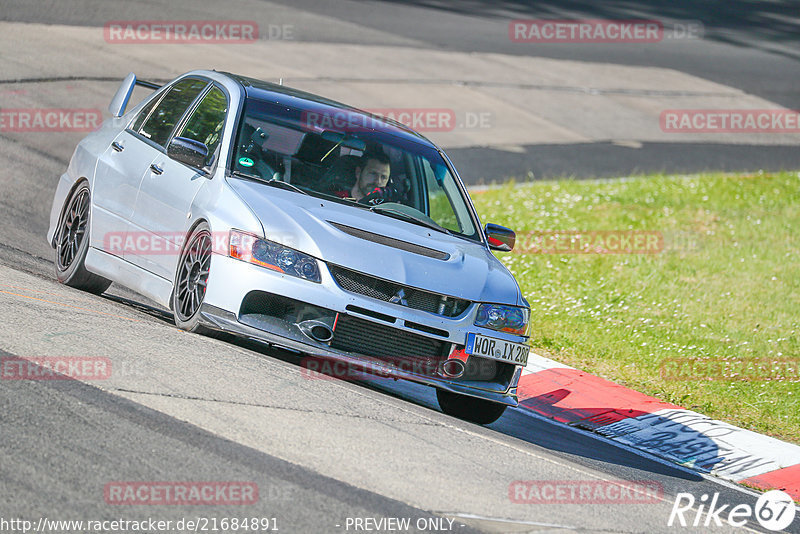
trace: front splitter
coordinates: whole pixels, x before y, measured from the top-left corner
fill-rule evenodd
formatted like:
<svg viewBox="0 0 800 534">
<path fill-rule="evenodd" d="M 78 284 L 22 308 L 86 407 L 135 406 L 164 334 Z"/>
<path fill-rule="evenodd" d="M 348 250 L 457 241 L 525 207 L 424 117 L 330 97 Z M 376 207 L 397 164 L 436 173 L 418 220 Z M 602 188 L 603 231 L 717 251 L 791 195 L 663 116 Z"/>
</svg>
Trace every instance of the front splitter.
<svg viewBox="0 0 800 534">
<path fill-rule="evenodd" d="M 509 387 L 483 382 L 458 383 L 444 378 L 433 377 L 410 372 L 378 359 L 358 354 L 333 349 L 321 343 L 318 344 L 295 337 L 290 332 L 286 337 L 240 322 L 234 313 L 204 303 L 200 308 L 201 322 L 206 327 L 240 336 L 280 348 L 320 358 L 326 358 L 346 363 L 368 374 L 406 380 L 460 394 L 514 407 L 518 405 L 516 384 L 521 370 L 517 369 Z"/>
</svg>

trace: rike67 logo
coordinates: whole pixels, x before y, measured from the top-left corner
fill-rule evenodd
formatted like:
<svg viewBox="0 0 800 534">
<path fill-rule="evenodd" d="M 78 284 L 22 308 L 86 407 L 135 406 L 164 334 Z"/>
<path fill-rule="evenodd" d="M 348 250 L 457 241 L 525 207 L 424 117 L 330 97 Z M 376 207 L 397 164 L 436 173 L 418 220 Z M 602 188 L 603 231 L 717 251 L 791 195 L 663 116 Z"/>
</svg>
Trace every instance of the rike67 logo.
<svg viewBox="0 0 800 534">
<path fill-rule="evenodd" d="M 754 518 L 763 528 L 773 531 L 780 531 L 791 525 L 795 518 L 796 508 L 793 499 L 785 492 L 778 490 L 771 490 L 761 495 L 753 507 L 747 504 L 739 504 L 733 507 L 729 504 L 718 505 L 719 493 L 715 493 L 709 502 L 709 494 L 703 494 L 697 501 L 691 493 L 678 493 L 668 520 L 668 526 L 692 527 L 722 526 L 726 523 L 731 526 L 742 527 Z"/>
</svg>

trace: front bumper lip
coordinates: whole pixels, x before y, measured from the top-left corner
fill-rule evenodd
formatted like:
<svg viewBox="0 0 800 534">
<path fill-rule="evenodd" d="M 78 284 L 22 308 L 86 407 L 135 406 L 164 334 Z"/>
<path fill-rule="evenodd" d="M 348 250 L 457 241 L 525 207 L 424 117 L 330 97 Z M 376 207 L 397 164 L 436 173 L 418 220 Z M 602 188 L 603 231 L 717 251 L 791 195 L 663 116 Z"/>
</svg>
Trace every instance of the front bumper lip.
<svg viewBox="0 0 800 534">
<path fill-rule="evenodd" d="M 379 359 L 334 349 L 306 338 L 299 334 L 284 336 L 253 326 L 258 322 L 245 319 L 250 325 L 240 321 L 234 313 L 208 304 L 203 304 L 199 312 L 201 324 L 213 329 L 227 332 L 282 348 L 316 357 L 327 358 L 343 362 L 363 370 L 367 373 L 372 373 L 410 381 L 473 397 L 479 398 L 513 407 L 518 405 L 516 384 L 520 373 L 518 368 L 508 388 L 499 383 L 474 382 L 456 382 L 443 378 L 418 374 L 397 367 Z"/>
</svg>

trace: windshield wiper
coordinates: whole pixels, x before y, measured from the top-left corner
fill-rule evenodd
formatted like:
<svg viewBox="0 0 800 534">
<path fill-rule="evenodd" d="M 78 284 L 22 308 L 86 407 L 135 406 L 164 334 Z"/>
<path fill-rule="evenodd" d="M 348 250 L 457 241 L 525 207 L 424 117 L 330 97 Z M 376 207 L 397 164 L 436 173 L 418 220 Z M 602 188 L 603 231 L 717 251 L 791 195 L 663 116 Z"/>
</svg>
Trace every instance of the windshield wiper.
<svg viewBox="0 0 800 534">
<path fill-rule="evenodd" d="M 257 175 L 246 173 L 235 169 L 232 174 L 243 178 L 255 180 L 270 186 L 277 187 L 287 190 L 294 191 L 302 194 L 309 195 L 310 193 L 290 183 L 274 179 L 266 179 Z"/>
<path fill-rule="evenodd" d="M 264 182 L 266 185 L 270 185 L 274 187 L 278 187 L 287 190 L 298 192 L 302 194 L 309 195 L 309 193 L 303 189 L 290 183 L 275 179 L 271 179 Z"/>
<path fill-rule="evenodd" d="M 264 180 L 263 178 L 257 175 L 252 174 L 243 172 L 239 170 L 234 170 L 230 173 L 235 176 L 247 179 L 257 180 L 258 181 L 263 182 Z"/>
<path fill-rule="evenodd" d="M 451 231 L 439 225 L 434 222 L 423 219 L 402 211 L 390 208 L 384 208 L 378 205 L 370 208 L 370 211 L 409 222 L 448 234 L 452 234 Z"/>
</svg>

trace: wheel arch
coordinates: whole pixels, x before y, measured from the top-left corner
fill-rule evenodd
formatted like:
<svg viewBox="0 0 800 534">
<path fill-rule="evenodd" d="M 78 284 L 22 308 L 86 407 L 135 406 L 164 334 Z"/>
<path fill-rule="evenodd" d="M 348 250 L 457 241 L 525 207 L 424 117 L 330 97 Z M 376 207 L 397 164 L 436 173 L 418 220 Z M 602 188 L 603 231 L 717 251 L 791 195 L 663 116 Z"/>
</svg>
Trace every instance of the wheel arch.
<svg viewBox="0 0 800 534">
<path fill-rule="evenodd" d="M 171 283 L 172 288 L 170 293 L 169 304 L 169 309 L 174 312 L 173 305 L 173 297 L 175 290 L 175 281 L 177 277 L 178 271 L 180 268 L 180 257 L 182 257 L 185 247 L 189 245 L 189 240 L 194 231 L 200 224 L 205 223 L 211 228 L 211 221 L 206 217 L 199 217 L 193 221 L 191 225 L 187 230 L 183 237 L 183 244 L 179 253 L 179 259 L 177 263 L 176 270 L 173 276 Z M 213 229 L 212 234 L 213 236 Z"/>
<path fill-rule="evenodd" d="M 64 198 L 64 202 L 62 204 L 57 222 L 50 243 L 51 248 L 56 249 L 56 240 L 58 236 L 59 229 L 63 220 L 69 201 L 74 193 L 81 184 L 85 182 L 89 188 L 90 200 L 91 201 L 93 194 L 90 181 L 87 177 L 79 177 L 71 186 Z M 88 231 L 91 232 L 91 226 Z M 90 225 L 91 223 L 91 216 L 90 218 Z M 91 203 L 90 205 L 90 211 L 91 209 Z"/>
</svg>

